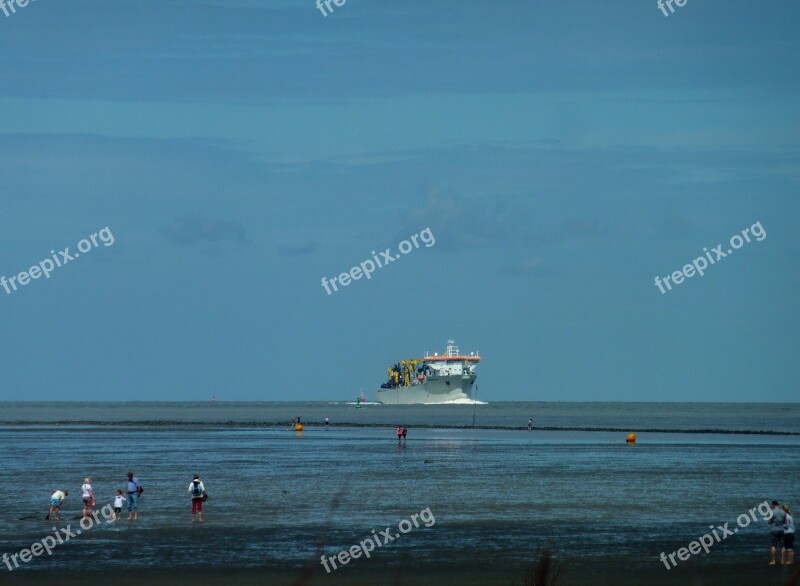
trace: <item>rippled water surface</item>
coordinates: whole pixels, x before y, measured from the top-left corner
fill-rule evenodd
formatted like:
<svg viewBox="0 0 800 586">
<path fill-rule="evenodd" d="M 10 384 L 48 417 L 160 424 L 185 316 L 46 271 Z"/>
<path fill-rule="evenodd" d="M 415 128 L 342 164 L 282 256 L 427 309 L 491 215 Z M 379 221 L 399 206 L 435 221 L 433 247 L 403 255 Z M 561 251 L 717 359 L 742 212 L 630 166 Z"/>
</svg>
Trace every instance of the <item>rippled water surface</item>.
<svg viewBox="0 0 800 586">
<path fill-rule="evenodd" d="M 410 578 L 417 572 L 452 574 L 518 576 L 546 545 L 575 572 L 594 568 L 635 567 L 654 576 L 648 583 L 683 583 L 659 565 L 658 553 L 675 551 L 706 532 L 709 524 L 731 521 L 766 499 L 800 502 L 800 435 L 640 432 L 637 445 L 625 445 L 625 433 L 606 432 L 413 427 L 472 418 L 472 407 L 394 408 L 317 404 L 200 405 L 151 407 L 139 406 L 40 407 L 27 405 L 3 407 L 2 421 L 45 420 L 141 421 L 133 425 L 8 424 L 0 426 L 0 550 L 12 554 L 51 533 L 53 525 L 43 519 L 53 487 L 69 489 L 61 526 L 75 525 L 80 509 L 79 488 L 85 475 L 91 475 L 100 505 L 111 501 L 129 469 L 135 470 L 145 488 L 139 522 L 102 523 L 11 574 L 0 572 L 0 581 L 8 577 L 119 570 L 220 570 L 300 573 L 304 563 L 322 552 L 332 555 L 389 526 L 396 535 L 399 522 L 429 508 L 436 524 L 412 529 L 372 555 L 328 576 L 316 562 L 316 580 L 356 581 L 374 572 L 397 572 Z M 535 410 L 536 420 L 557 427 L 617 427 L 634 430 L 639 422 L 654 428 L 684 425 L 693 428 L 799 431 L 796 419 L 769 416 L 775 406 L 758 406 L 754 420 L 742 405 L 680 413 L 657 406 L 636 406 L 628 413 L 618 406 L 525 406 L 478 407 L 478 423 L 506 426 Z M 766 549 L 766 525 L 759 520 L 697 560 L 698 567 L 761 567 Z M 297 414 L 308 422 L 325 418 L 359 424 L 388 423 L 378 427 L 308 425 L 301 434 L 282 426 L 254 428 L 211 422 L 288 420 Z M 211 496 L 204 526 L 191 526 L 187 488 L 194 471 L 200 472 Z M 399 418 L 411 427 L 407 442 L 399 446 L 389 422 Z M 153 421 L 181 421 L 206 421 L 204 425 L 148 425 Z M 599 573 L 591 580 L 573 577 L 564 583 L 606 583 Z"/>
</svg>

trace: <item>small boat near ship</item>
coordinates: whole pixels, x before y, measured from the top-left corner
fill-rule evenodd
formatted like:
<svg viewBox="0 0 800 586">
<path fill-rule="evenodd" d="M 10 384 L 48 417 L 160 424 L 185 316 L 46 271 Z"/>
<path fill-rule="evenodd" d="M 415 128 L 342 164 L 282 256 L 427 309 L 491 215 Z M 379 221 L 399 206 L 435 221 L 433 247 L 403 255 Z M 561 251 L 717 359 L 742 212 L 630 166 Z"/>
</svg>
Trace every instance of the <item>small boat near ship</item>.
<svg viewBox="0 0 800 586">
<path fill-rule="evenodd" d="M 383 404 L 429 404 L 473 401 L 473 385 L 477 377 L 475 370 L 481 358 L 479 354 L 473 352 L 468 355 L 461 354 L 453 339 L 449 339 L 444 354 L 435 353 L 418 359 L 403 360 L 388 369 L 389 379 L 375 393 L 376 400 Z"/>
</svg>

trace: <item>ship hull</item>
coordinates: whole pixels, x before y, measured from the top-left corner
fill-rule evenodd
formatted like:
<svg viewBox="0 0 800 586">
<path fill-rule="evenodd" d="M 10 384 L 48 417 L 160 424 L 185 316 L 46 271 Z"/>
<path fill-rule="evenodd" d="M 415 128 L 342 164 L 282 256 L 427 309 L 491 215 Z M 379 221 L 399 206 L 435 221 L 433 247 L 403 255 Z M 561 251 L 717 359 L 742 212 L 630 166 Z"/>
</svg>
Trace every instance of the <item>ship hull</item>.
<svg viewBox="0 0 800 586">
<path fill-rule="evenodd" d="M 443 376 L 426 379 L 424 383 L 411 386 L 376 390 L 375 395 L 376 400 L 383 404 L 430 404 L 456 402 L 467 400 L 473 400 L 473 386 L 476 376 L 453 375 L 455 376 Z"/>
</svg>

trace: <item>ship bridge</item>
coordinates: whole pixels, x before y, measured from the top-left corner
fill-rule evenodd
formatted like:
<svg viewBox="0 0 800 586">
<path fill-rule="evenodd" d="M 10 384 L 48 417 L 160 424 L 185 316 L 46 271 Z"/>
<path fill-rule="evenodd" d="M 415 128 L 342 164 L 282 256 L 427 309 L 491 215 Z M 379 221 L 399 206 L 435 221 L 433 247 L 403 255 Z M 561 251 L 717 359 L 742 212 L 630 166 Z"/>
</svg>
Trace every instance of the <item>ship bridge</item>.
<svg viewBox="0 0 800 586">
<path fill-rule="evenodd" d="M 479 354 L 473 353 L 469 355 L 462 354 L 452 339 L 448 341 L 446 349 L 443 355 L 436 353 L 432 356 L 427 353 L 422 359 L 420 368 L 425 376 L 447 376 L 458 375 L 469 376 L 473 374 L 475 367 L 481 358 Z"/>
<path fill-rule="evenodd" d="M 449 340 L 444 354 L 440 356 L 435 352 L 433 356 L 426 354 L 422 360 L 428 362 L 450 362 L 454 363 L 462 361 L 467 362 L 479 362 L 481 358 L 479 354 L 471 353 L 469 356 L 461 354 L 459 348 L 455 344 L 454 340 Z"/>
</svg>

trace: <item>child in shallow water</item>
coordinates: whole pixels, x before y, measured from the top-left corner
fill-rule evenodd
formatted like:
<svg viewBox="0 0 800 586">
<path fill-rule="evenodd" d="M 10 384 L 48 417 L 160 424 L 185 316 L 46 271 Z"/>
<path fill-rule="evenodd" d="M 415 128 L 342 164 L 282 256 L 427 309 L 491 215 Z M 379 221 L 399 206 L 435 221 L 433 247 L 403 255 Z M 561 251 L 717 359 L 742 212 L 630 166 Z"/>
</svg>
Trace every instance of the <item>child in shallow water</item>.
<svg viewBox="0 0 800 586">
<path fill-rule="evenodd" d="M 122 508 L 124 507 L 126 502 L 126 498 L 123 494 L 121 490 L 117 490 L 114 501 L 114 505 L 115 519 L 120 520 Z"/>
<path fill-rule="evenodd" d="M 46 519 L 51 519 L 60 520 L 60 509 L 66 496 L 68 496 L 68 491 L 64 490 L 55 489 L 51 497 L 50 508 Z"/>
</svg>

